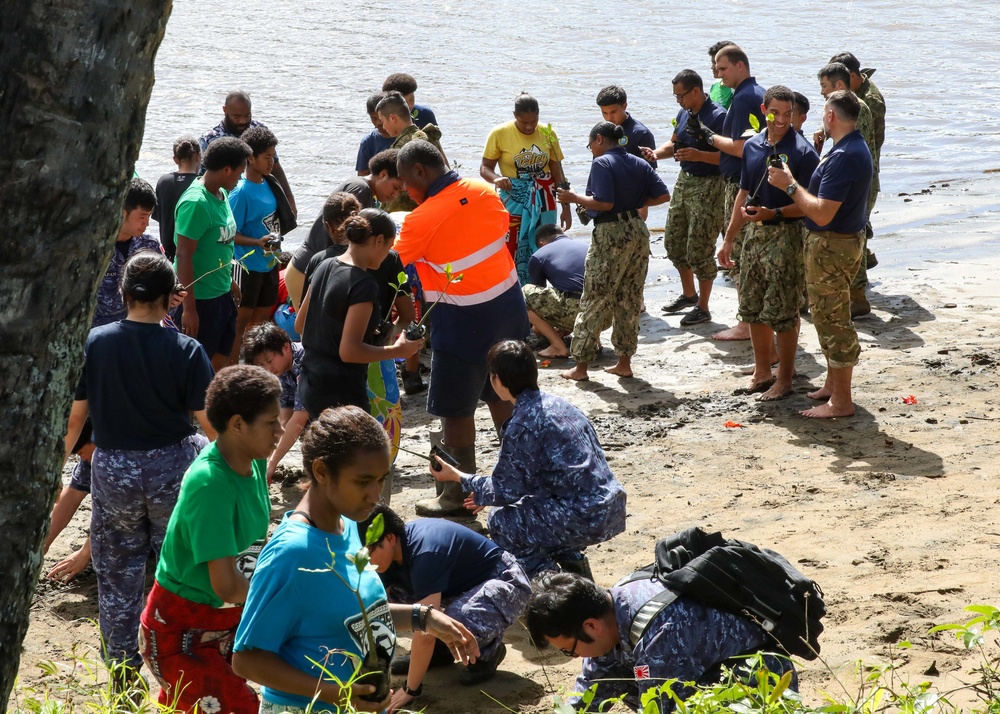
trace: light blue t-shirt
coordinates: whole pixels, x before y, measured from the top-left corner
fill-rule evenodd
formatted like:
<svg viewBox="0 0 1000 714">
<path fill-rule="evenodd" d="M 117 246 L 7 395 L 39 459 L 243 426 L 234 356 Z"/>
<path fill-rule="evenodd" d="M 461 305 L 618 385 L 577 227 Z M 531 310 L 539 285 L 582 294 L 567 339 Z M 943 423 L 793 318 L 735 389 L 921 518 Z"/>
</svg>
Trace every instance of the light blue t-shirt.
<svg viewBox="0 0 1000 714">
<path fill-rule="evenodd" d="M 277 214 L 277 201 L 266 181 L 259 184 L 249 181 L 243 176 L 229 196 L 229 201 L 237 226 L 237 232 L 251 238 L 260 238 L 270 233 L 278 233 L 279 229 Z M 252 250 L 255 252 L 243 263 L 249 271 L 266 272 L 275 266 L 273 258 L 262 249 L 251 246 L 235 245 L 234 250 L 234 258 L 238 260 Z"/>
<path fill-rule="evenodd" d="M 331 534 L 296 520 L 289 520 L 287 515 L 260 554 L 234 644 L 234 650 L 260 649 L 276 653 L 287 663 L 318 678 L 321 671 L 306 658 L 322 663 L 331 651 L 347 651 L 362 657 L 366 649 L 362 618 L 355 596 L 328 567 L 333 559 L 337 572 L 361 592 L 378 645 L 391 657 L 395 647 L 396 637 L 385 591 L 376 571 L 366 571 L 360 576 L 345 556 L 362 547 L 355 522 L 345 518 L 343 535 Z M 307 707 L 310 699 L 262 686 L 261 693 L 264 700 L 282 706 Z M 348 680 L 355 665 L 342 654 L 333 653 L 326 661 L 325 668 L 343 682 Z M 325 706 L 318 702 L 313 711 L 336 711 L 335 707 Z"/>
</svg>

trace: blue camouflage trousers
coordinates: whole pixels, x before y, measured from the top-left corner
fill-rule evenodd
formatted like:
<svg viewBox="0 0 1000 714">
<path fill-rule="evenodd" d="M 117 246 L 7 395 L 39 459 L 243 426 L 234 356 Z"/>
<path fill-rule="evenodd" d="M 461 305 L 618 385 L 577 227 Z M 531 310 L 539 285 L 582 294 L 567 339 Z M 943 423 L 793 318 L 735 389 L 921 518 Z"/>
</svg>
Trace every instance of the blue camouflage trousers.
<svg viewBox="0 0 1000 714">
<path fill-rule="evenodd" d="M 504 552 L 492 577 L 475 587 L 443 603 L 445 614 L 464 624 L 475 637 L 480 648 L 480 659 L 489 659 L 502 643 L 505 630 L 522 614 L 531 590 L 529 580 L 517 561 L 511 554 Z"/>
<path fill-rule="evenodd" d="M 144 605 L 146 563 L 151 550 L 158 556 L 168 522 L 178 496 L 183 474 L 207 441 L 202 435 L 193 435 L 176 444 L 152 450 L 111 450 L 95 449 L 92 462 L 92 507 L 91 530 L 92 561 L 98 584 L 99 622 L 105 661 L 123 663 L 138 669 L 143 662 L 137 647 L 140 618 Z"/>
</svg>

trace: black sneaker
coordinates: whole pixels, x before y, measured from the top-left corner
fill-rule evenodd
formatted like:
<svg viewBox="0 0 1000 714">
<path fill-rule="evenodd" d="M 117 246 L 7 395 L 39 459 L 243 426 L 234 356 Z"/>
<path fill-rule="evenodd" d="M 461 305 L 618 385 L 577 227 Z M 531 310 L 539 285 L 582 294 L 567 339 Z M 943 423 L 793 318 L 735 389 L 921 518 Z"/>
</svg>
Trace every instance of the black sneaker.
<svg viewBox="0 0 1000 714">
<path fill-rule="evenodd" d="M 698 295 L 697 293 L 693 296 L 686 296 L 682 295 L 669 305 L 663 306 L 662 311 L 665 313 L 675 313 L 689 307 L 696 306 L 698 302 Z"/>
<path fill-rule="evenodd" d="M 696 306 L 682 318 L 680 322 L 680 326 L 688 326 L 712 321 L 711 313 L 706 310 L 704 310 L 697 306 Z"/>
<path fill-rule="evenodd" d="M 455 662 L 454 658 L 449 649 L 444 643 L 439 640 L 435 640 L 435 645 L 428 669 L 433 669 L 448 666 Z M 407 674 L 409 669 L 410 659 L 410 655 L 402 655 L 393 658 L 390 669 L 391 673 L 396 675 Z"/>
<path fill-rule="evenodd" d="M 872 269 L 876 267 L 879 263 L 879 262 L 876 256 L 871 250 L 867 250 L 866 255 L 866 269 Z"/>
<path fill-rule="evenodd" d="M 407 395 L 413 395 L 421 393 L 427 389 L 427 385 L 423 381 L 418 370 L 412 372 L 404 370 L 402 377 L 404 393 Z"/>
<path fill-rule="evenodd" d="M 460 684 L 468 686 L 483 683 L 493 678 L 499 665 L 504 659 L 506 655 L 506 647 L 502 642 L 490 659 L 478 659 L 474 664 L 469 664 L 464 672 L 460 676 Z"/>
</svg>

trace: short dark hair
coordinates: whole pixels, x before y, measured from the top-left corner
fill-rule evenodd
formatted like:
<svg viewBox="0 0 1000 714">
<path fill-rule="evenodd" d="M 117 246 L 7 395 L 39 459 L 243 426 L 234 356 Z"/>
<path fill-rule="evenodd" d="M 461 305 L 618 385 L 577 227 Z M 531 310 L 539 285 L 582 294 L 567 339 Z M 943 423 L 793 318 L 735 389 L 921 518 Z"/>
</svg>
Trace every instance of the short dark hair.
<svg viewBox="0 0 1000 714">
<path fill-rule="evenodd" d="M 617 144 L 624 136 L 624 130 L 621 126 L 613 124 L 612 122 L 603 121 L 598 123 L 590 130 L 589 138 L 592 142 L 598 136 L 602 136 Z"/>
<path fill-rule="evenodd" d="M 526 343 L 516 340 L 504 340 L 494 345 L 490 350 L 487 357 L 487 364 L 490 375 L 496 375 L 500 382 L 515 398 L 527 389 L 537 390 L 538 369 L 534 354 Z"/>
<path fill-rule="evenodd" d="M 315 461 L 322 461 L 331 475 L 338 475 L 343 466 L 352 462 L 359 452 L 374 452 L 384 450 L 388 455 L 389 445 L 388 437 L 382 426 L 366 411 L 353 405 L 325 409 L 317 419 L 313 420 L 302 436 L 301 447 L 304 471 L 315 482 L 313 467 Z"/>
<path fill-rule="evenodd" d="M 376 154 L 369 160 L 368 169 L 372 175 L 377 175 L 383 171 L 387 172 L 389 178 L 398 178 L 397 165 L 397 161 L 399 150 L 390 148 L 382 151 Z"/>
<path fill-rule="evenodd" d="M 384 98 L 386 93 L 383 90 L 369 95 L 366 101 L 366 110 L 368 114 L 376 113 L 379 102 Z"/>
<path fill-rule="evenodd" d="M 734 46 L 736 44 L 732 42 L 727 40 L 725 41 L 720 41 L 713 44 L 708 48 L 708 54 L 713 60 L 719 51 L 723 48 L 731 45 Z"/>
<path fill-rule="evenodd" d="M 248 423 L 256 420 L 263 412 L 277 403 L 281 393 L 281 387 L 279 379 L 261 367 L 243 364 L 226 367 L 216 373 L 208 387 L 205 399 L 205 407 L 208 419 L 215 430 L 220 433 L 226 431 L 233 416 L 239 415 Z"/>
<path fill-rule="evenodd" d="M 687 90 L 695 88 L 703 90 L 704 86 L 701 76 L 695 71 L 691 69 L 684 69 L 672 78 L 672 84 L 679 84 Z"/>
<path fill-rule="evenodd" d="M 252 149 L 240 138 L 229 136 L 223 136 L 211 142 L 203 154 L 202 163 L 207 170 L 221 170 L 227 168 L 237 168 L 246 162 L 247 158 L 252 155 Z"/>
<path fill-rule="evenodd" d="M 410 166 L 419 164 L 429 169 L 441 171 L 445 170 L 444 158 L 435 146 L 428 141 L 417 139 L 409 142 L 399 150 L 397 161 L 399 166 Z"/>
<path fill-rule="evenodd" d="M 750 66 L 749 60 L 747 54 L 738 46 L 733 44 L 722 47 L 717 54 L 723 57 L 733 64 L 737 64 L 741 62 L 745 65 L 746 69 L 749 70 Z"/>
<path fill-rule="evenodd" d="M 540 110 L 538 102 L 536 98 L 526 92 L 522 92 L 515 98 L 514 105 L 514 114 L 538 114 Z"/>
<path fill-rule="evenodd" d="M 764 106 L 767 107 L 771 101 L 786 101 L 795 104 L 795 95 L 793 91 L 787 87 L 782 85 L 773 85 L 766 90 L 764 94 L 763 101 Z"/>
<path fill-rule="evenodd" d="M 844 83 L 845 87 L 850 88 L 850 73 L 846 66 L 838 62 L 831 62 L 820 69 L 816 76 L 819 80 L 828 79 L 831 84 L 835 84 L 839 81 Z"/>
<path fill-rule="evenodd" d="M 804 115 L 809 113 L 810 108 L 810 103 L 808 98 L 803 94 L 799 92 L 794 92 L 795 104 L 798 112 Z"/>
<path fill-rule="evenodd" d="M 831 93 L 827 98 L 826 104 L 843 120 L 856 122 L 860 114 L 861 103 L 857 96 L 850 90 L 838 90 Z"/>
<path fill-rule="evenodd" d="M 382 88 L 383 92 L 397 92 L 403 95 L 414 93 L 418 89 L 418 84 L 414 77 L 406 73 L 393 73 L 386 78 L 383 83 Z"/>
<path fill-rule="evenodd" d="M 592 581 L 579 575 L 570 573 L 543 573 L 532 582 L 532 591 L 524 611 L 524 620 L 532 642 L 541 650 L 548 646 L 547 637 L 575 637 L 584 642 L 591 642 L 592 638 L 583 631 L 583 623 L 589 619 L 600 619 L 613 609 L 613 604 L 607 591 L 599 587 Z"/>
<path fill-rule="evenodd" d="M 367 519 L 357 524 L 359 534 L 361 542 L 365 544 L 367 531 L 376 516 L 382 515 L 384 522 L 384 531 L 380 538 L 369 546 L 370 550 L 377 547 L 383 542 L 386 535 L 393 534 L 402 544 L 406 544 L 405 523 L 402 518 L 385 503 L 381 501 L 374 509 Z"/>
<path fill-rule="evenodd" d="M 557 225 L 553 224 L 545 224 L 538 228 L 535 235 L 536 243 L 540 243 L 543 241 L 550 242 L 560 235 L 564 235 L 564 231 Z"/>
<path fill-rule="evenodd" d="M 236 100 L 244 102 L 249 106 L 251 106 L 251 99 L 249 94 L 243 90 L 233 90 L 228 92 L 225 98 L 224 105 L 228 106 L 232 101 Z"/>
<path fill-rule="evenodd" d="M 137 177 L 133 177 L 130 181 L 123 203 L 123 210 L 128 213 L 138 208 L 151 211 L 155 209 L 156 203 L 156 193 L 152 186 L 146 181 Z"/>
<path fill-rule="evenodd" d="M 285 345 L 292 343 L 289 335 L 273 322 L 267 321 L 250 327 L 245 334 L 241 348 L 240 360 L 246 364 L 255 364 L 259 358 L 268 354 L 281 354 Z"/>
<path fill-rule="evenodd" d="M 184 136 L 176 139 L 173 145 L 173 157 L 179 161 L 190 160 L 201 153 L 201 148 L 197 139 L 192 136 Z"/>
<path fill-rule="evenodd" d="M 362 207 L 357 198 L 353 194 L 343 191 L 339 191 L 331 194 L 327 199 L 323 207 L 322 214 L 324 223 L 330 224 L 335 226 L 342 224 L 350 215 L 360 212 Z"/>
<path fill-rule="evenodd" d="M 381 115 L 395 115 L 401 118 L 412 119 L 411 115 L 411 111 L 402 94 L 396 91 L 386 93 L 384 97 L 378 102 L 376 109 L 377 113 Z"/>
<path fill-rule="evenodd" d="M 129 258 L 123 268 L 120 285 L 121 294 L 126 304 L 134 302 L 155 303 L 162 300 L 164 305 L 178 282 L 171 262 L 161 253 L 151 249 L 138 251 Z"/>
<path fill-rule="evenodd" d="M 603 107 L 615 105 L 623 105 L 627 103 L 627 95 L 624 89 L 619 85 L 610 85 L 601 89 L 596 100 L 597 105 Z"/>
<path fill-rule="evenodd" d="M 241 138 L 250 148 L 254 157 L 258 156 L 269 149 L 278 145 L 278 140 L 271 130 L 263 126 L 250 126 L 242 135 Z"/>
<path fill-rule="evenodd" d="M 830 63 L 839 63 L 844 65 L 850 73 L 861 75 L 861 66 L 859 61 L 856 56 L 849 52 L 842 52 L 835 55 L 830 59 Z"/>
</svg>

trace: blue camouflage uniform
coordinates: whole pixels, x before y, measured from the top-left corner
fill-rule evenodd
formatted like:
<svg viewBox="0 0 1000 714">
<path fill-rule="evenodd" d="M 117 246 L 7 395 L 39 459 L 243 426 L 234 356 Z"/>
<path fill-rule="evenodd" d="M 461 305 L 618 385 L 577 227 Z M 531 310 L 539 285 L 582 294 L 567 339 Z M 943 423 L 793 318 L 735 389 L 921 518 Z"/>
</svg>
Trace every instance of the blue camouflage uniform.
<svg viewBox="0 0 1000 714">
<path fill-rule="evenodd" d="M 500 547 L 515 555 L 531 578 L 546 570 L 556 570 L 556 562 L 563 559 L 579 560 L 581 549 L 608 540 L 625 530 L 626 493 L 610 470 L 592 425 L 580 410 L 564 399 L 528 388 L 518 395 L 512 416 L 504 426 L 500 456 L 492 475 L 462 475 L 463 490 L 473 493 L 476 504 L 493 506 L 487 518 L 491 536 Z"/>
<path fill-rule="evenodd" d="M 218 124 L 200 137 L 199 140 L 202 156 L 210 144 L 217 139 L 227 136 L 231 136 L 239 139 L 241 135 L 232 133 L 227 126 L 224 119 Z M 266 125 L 261 122 L 252 119 L 247 128 L 260 127 L 267 129 Z M 276 151 L 274 159 L 277 164 L 278 156 Z"/>
<path fill-rule="evenodd" d="M 130 239 L 130 243 L 126 252 L 115 249 L 102 281 L 98 287 L 95 311 L 91 327 L 97 327 L 125 319 L 127 315 L 127 310 L 120 291 L 121 274 L 124 266 L 128 259 L 141 250 L 153 250 L 162 254 L 161 242 L 147 233 Z"/>
<path fill-rule="evenodd" d="M 292 353 L 292 366 L 288 371 L 279 376 L 282 392 L 278 403 L 282 409 L 290 408 L 294 411 L 306 411 L 306 407 L 303 402 L 301 393 L 298 388 L 298 382 L 301 371 L 301 364 L 304 352 L 301 342 L 292 341 L 290 344 Z"/>
<path fill-rule="evenodd" d="M 707 684 L 719 681 L 721 664 L 738 665 L 727 661 L 744 654 L 751 654 L 769 646 L 768 636 L 761 627 L 745 617 L 705 606 L 690 598 L 681 596 L 652 618 L 633 650 L 629 643 L 629 631 L 636 614 L 648 600 L 665 588 L 658 581 L 643 579 L 610 588 L 620 641 L 612 651 L 600 657 L 583 659 L 583 667 L 570 702 L 576 709 L 584 706 L 580 695 L 596 683 L 597 691 L 590 708 L 594 710 L 605 700 L 624 695 L 624 704 L 638 711 L 643 693 L 660 685 L 667 679 Z M 780 672 L 793 667 L 788 659 L 768 656 L 765 663 L 772 672 Z M 674 710 L 674 702 L 667 696 L 660 696 L 659 711 L 663 714 Z M 682 699 L 693 693 L 690 687 L 675 686 L 674 690 Z M 793 677 L 792 689 L 797 688 L 797 680 Z"/>
</svg>

